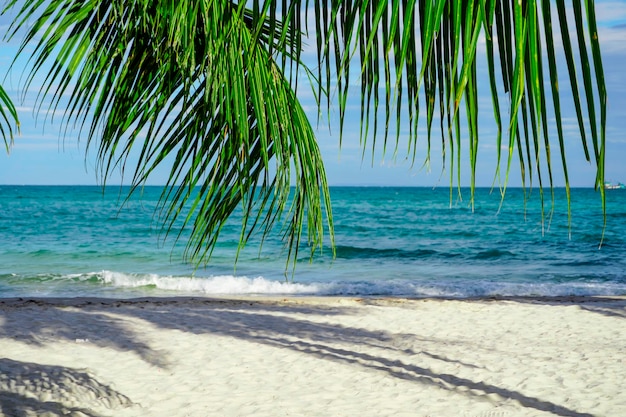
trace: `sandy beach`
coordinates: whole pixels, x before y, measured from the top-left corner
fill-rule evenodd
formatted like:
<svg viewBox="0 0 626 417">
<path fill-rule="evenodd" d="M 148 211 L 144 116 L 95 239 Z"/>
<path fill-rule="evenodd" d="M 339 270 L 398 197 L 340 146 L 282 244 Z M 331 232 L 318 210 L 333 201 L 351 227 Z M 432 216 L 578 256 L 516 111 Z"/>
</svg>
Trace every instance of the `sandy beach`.
<svg viewBox="0 0 626 417">
<path fill-rule="evenodd" d="M 266 298 L 214 299 L 192 298 L 121 300 L 98 299 L 0 299 L 0 414 L 6 416 L 434 416 L 496 417 L 513 416 L 626 416 L 626 298 L 529 298 L 468 300 L 327 298 Z"/>
</svg>

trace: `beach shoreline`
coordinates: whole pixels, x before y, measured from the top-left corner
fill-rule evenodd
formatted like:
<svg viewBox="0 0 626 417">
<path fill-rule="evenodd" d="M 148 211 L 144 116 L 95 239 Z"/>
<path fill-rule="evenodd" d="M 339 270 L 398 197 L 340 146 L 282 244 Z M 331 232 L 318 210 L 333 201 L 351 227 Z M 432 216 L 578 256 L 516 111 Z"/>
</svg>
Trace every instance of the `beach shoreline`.
<svg viewBox="0 0 626 417">
<path fill-rule="evenodd" d="M 16 306 L 33 302 L 44 305 L 73 306 L 88 305 L 95 302 L 105 304 L 121 302 L 128 303 L 143 303 L 147 302 L 170 303 L 202 302 L 206 303 L 217 302 L 295 302 L 332 303 L 336 301 L 341 302 L 347 300 L 358 302 L 362 300 L 368 300 L 381 303 L 394 302 L 442 301 L 477 302 L 488 302 L 511 301 L 546 303 L 574 304 L 597 303 L 617 303 L 626 302 L 626 295 L 557 295 L 553 296 L 537 295 L 496 295 L 469 297 L 439 296 L 420 296 L 410 297 L 406 296 L 348 295 L 303 295 L 281 294 L 274 295 L 262 294 L 258 295 L 254 294 L 210 294 L 212 295 L 132 296 L 128 297 L 76 296 L 61 297 L 53 296 L 34 296 L 0 297 L 0 306 Z"/>
<path fill-rule="evenodd" d="M 0 299 L 0 415 L 39 416 L 402 416 L 626 416 L 626 297 L 494 297 L 466 299 L 442 298 L 245 296 L 118 299 L 89 297 L 69 298 L 20 297 Z"/>
</svg>

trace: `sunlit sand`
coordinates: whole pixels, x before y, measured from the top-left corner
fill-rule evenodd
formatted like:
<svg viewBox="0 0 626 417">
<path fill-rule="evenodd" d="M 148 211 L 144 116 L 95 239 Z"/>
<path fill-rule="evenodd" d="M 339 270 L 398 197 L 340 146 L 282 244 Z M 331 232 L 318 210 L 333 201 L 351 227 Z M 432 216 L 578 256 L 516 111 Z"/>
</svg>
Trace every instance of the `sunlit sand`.
<svg viewBox="0 0 626 417">
<path fill-rule="evenodd" d="M 591 298 L 468 300 L 351 299 L 351 298 L 150 299 L 127 301 L 98 299 L 0 300 L 0 414 L 8 416 L 492 416 L 626 416 L 626 299 Z"/>
</svg>

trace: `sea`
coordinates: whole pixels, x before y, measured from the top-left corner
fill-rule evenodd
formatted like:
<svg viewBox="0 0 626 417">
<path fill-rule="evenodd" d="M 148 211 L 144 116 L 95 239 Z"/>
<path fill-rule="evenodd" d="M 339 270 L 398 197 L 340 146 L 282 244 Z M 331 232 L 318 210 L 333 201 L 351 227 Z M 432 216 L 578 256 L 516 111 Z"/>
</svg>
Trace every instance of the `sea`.
<svg viewBox="0 0 626 417">
<path fill-rule="evenodd" d="M 360 187 L 331 187 L 336 251 L 332 253 L 329 235 L 325 236 L 324 249 L 311 258 L 306 246 L 300 251 L 295 267 L 287 264 L 287 250 L 279 232 L 268 237 L 261 247 L 258 235 L 236 256 L 240 229 L 236 214 L 223 229 L 210 261 L 198 265 L 185 259 L 188 231 L 164 233 L 157 205 L 163 187 L 148 186 L 128 197 L 128 187 L 70 186 L 1 186 L 0 191 L 0 298 L 27 297 L 109 297 L 120 298 L 192 296 L 357 296 L 470 298 L 508 296 L 626 295 L 626 190 L 607 191 L 604 218 L 599 191 L 591 189 L 571 189 L 571 219 L 564 189 L 545 190 L 543 208 L 539 190 L 507 189 L 504 200 L 498 189 L 478 188 L 472 204 L 469 189 L 431 188 Z"/>
</svg>

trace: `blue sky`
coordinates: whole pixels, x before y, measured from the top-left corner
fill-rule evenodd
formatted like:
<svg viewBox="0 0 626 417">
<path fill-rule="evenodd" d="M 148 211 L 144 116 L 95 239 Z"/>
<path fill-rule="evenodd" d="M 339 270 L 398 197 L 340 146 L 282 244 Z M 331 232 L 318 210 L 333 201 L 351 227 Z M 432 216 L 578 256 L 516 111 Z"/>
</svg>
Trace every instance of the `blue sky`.
<svg viewBox="0 0 626 417">
<path fill-rule="evenodd" d="M 86 137 L 78 140 L 76 130 L 63 137 L 60 130 L 65 128 L 59 115 L 51 121 L 42 114 L 36 117 L 33 110 L 36 95 L 35 91 L 26 92 L 23 101 L 19 94 L 24 63 L 19 61 L 2 83 L 18 107 L 21 124 L 21 134 L 17 137 L 10 153 L 0 152 L 0 184 L 100 184 L 95 168 L 94 150 L 85 150 Z M 448 186 L 449 170 L 442 173 L 441 152 L 437 132 L 434 137 L 430 166 L 424 166 L 425 150 L 425 124 L 419 129 L 418 155 L 414 165 L 405 159 L 406 142 L 401 139 L 398 156 L 394 159 L 391 151 L 384 156 L 379 148 L 373 157 L 369 148 L 363 160 L 358 135 L 358 96 L 348 116 L 343 144 L 339 149 L 338 127 L 336 110 L 330 113 L 330 132 L 326 120 L 317 129 L 319 144 L 324 157 L 329 184 L 337 185 Z M 626 182 L 626 75 L 626 1 L 596 1 L 596 7 L 608 95 L 607 144 L 606 179 Z M 487 82 L 485 80 L 480 89 L 479 103 L 483 103 L 480 119 L 480 138 L 477 179 L 478 186 L 490 186 L 494 178 L 496 148 L 495 143 L 495 130 Z M 571 132 L 576 120 L 570 100 L 563 100 L 570 182 L 575 186 L 592 187 L 596 169 L 586 161 L 577 134 Z M 18 45 L 17 40 L 3 43 L 0 49 L 0 76 L 5 77 Z M 303 90 L 301 98 L 314 123 L 316 118 L 315 105 L 307 91 Z M 153 174 L 149 184 L 164 184 L 168 170 L 164 169 Z M 555 185 L 563 185 L 558 154 L 554 158 Z M 509 184 L 515 186 L 521 184 L 518 168 L 514 165 Z M 11 15 L 0 17 L 0 33 L 5 34 Z M 469 181 L 469 169 L 464 165 L 462 170 L 465 186 Z M 121 176 L 115 175 L 109 179 L 109 184 L 119 184 L 122 180 Z M 463 152 L 464 161 L 468 159 L 466 148 Z M 501 101 L 506 99 L 502 91 Z M 556 142 L 552 142 L 556 152 Z"/>
</svg>

